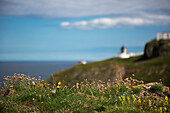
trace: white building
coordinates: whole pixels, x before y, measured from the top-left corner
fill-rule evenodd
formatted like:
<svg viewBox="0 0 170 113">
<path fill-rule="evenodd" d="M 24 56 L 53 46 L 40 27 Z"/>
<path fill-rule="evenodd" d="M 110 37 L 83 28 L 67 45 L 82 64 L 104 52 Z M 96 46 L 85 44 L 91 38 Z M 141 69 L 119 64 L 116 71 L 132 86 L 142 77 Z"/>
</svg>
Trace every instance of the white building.
<svg viewBox="0 0 170 113">
<path fill-rule="evenodd" d="M 165 39 L 170 39 L 170 32 L 159 32 L 158 34 L 157 32 L 156 40 Z"/>
<path fill-rule="evenodd" d="M 122 45 L 121 52 L 120 54 L 117 54 L 117 57 L 124 59 L 129 58 L 135 56 L 142 55 L 143 53 L 144 52 L 140 53 L 127 53 L 127 49 L 123 46 Z"/>
</svg>

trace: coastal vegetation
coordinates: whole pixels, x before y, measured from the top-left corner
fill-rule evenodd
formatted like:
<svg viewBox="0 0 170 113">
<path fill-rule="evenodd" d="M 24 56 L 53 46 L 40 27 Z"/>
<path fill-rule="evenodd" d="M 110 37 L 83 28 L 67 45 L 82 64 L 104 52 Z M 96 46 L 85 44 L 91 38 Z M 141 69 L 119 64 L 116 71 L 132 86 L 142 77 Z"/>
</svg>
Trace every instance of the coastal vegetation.
<svg viewBox="0 0 170 113">
<path fill-rule="evenodd" d="M 22 74 L 15 74 L 12 76 L 8 76 L 4 77 L 3 82 L 1 85 L 0 94 L 0 113 L 23 112 L 27 112 L 60 113 L 72 113 L 89 112 L 96 113 L 100 112 L 113 113 L 113 112 L 117 113 L 121 113 L 125 112 L 130 113 L 130 112 L 137 113 L 149 113 L 147 112 L 162 113 L 169 112 L 170 108 L 169 101 L 170 92 L 169 91 L 169 87 L 163 86 L 162 81 L 151 83 L 144 83 L 144 81 L 135 79 L 135 75 L 126 78 L 121 80 L 120 79 L 115 81 L 109 80 L 106 82 L 100 81 L 102 80 L 96 81 L 88 81 L 87 79 L 83 81 L 75 83 L 73 86 L 71 86 L 64 84 L 60 81 L 58 81 L 53 84 L 49 84 L 47 81 L 41 80 L 41 77 L 38 79 Z M 118 77 L 122 78 L 121 76 Z"/>
<path fill-rule="evenodd" d="M 73 67 L 69 69 L 60 71 L 55 73 L 47 79 L 48 82 L 53 84 L 54 83 L 57 81 L 61 81 L 64 83 L 69 83 L 73 85 L 74 84 L 77 82 L 84 81 L 82 80 L 87 79 L 90 81 L 97 80 L 95 81 L 101 80 L 106 82 L 109 79 L 113 80 L 120 79 L 119 77 L 121 74 L 123 78 L 130 77 L 134 74 L 135 74 L 135 79 L 137 79 L 145 81 L 147 83 L 151 82 L 160 81 L 160 78 L 164 85 L 170 86 L 170 60 L 170 55 L 166 55 L 168 56 L 162 56 L 150 59 L 143 59 L 143 56 L 139 56 L 133 57 L 126 59 L 116 58 L 112 58 L 102 61 L 95 62 L 89 63 L 85 65 L 81 64 L 76 65 Z"/>
<path fill-rule="evenodd" d="M 143 80 L 147 83 L 151 82 L 160 81 L 160 80 L 166 85 L 170 87 L 170 58 L 170 40 L 153 40 L 145 44 L 145 46 L 144 55 L 139 56 L 131 57 L 127 59 L 116 58 L 112 58 L 101 61 L 94 62 L 85 64 L 86 65 L 80 64 L 76 65 L 73 67 L 69 69 L 60 71 L 55 73 L 47 79 L 48 82 L 53 84 L 57 81 L 61 81 L 64 83 L 74 84 L 77 82 L 84 81 L 82 80 L 87 79 L 90 81 L 97 80 L 95 81 L 101 80 L 105 82 L 109 79 L 114 80 L 118 79 L 122 80 L 119 78 L 120 74 L 123 78 L 130 77 L 134 74 L 135 74 L 135 79 Z"/>
</svg>

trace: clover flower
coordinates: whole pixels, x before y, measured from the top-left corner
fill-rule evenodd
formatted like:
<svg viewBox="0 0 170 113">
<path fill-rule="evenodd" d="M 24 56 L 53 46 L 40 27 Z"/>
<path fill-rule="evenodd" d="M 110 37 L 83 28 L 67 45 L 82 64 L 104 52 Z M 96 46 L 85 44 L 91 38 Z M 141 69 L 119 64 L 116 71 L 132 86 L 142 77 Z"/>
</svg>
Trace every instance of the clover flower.
<svg viewBox="0 0 170 113">
<path fill-rule="evenodd" d="M 50 91 L 53 93 L 56 93 L 56 89 Z"/>
</svg>

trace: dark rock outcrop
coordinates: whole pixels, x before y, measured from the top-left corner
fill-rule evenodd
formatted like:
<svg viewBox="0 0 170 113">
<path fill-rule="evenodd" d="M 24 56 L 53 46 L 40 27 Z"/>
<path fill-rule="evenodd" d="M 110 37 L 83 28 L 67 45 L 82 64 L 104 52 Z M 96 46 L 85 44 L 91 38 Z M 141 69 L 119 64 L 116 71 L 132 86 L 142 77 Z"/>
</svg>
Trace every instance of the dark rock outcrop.
<svg viewBox="0 0 170 113">
<path fill-rule="evenodd" d="M 169 39 L 167 40 L 162 40 L 156 41 L 158 40 L 153 40 L 149 42 L 145 45 L 144 56 L 146 58 L 152 58 L 160 56 L 163 56 L 170 55 L 170 40 Z"/>
</svg>

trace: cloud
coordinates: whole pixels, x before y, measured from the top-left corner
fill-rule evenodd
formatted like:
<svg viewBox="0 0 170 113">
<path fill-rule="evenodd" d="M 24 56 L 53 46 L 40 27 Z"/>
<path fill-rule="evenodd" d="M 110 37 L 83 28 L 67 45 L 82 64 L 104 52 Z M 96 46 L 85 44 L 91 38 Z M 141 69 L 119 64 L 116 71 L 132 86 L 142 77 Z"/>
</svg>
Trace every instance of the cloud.
<svg viewBox="0 0 170 113">
<path fill-rule="evenodd" d="M 69 29 L 73 28 L 80 29 L 93 29 L 98 28 L 102 29 L 116 27 L 130 27 L 148 25 L 169 25 L 170 21 L 170 10 L 169 3 L 170 5 L 170 0 L 81 0 L 83 1 L 77 0 L 0 0 L 0 16 L 4 15 L 11 16 L 27 16 L 50 19 L 62 18 L 66 18 L 74 20 L 76 20 L 76 18 L 81 18 L 86 17 L 93 18 L 93 19 L 86 21 L 88 20 L 80 21 L 73 21 L 63 22 L 59 25 L 63 28 Z M 97 18 L 97 17 L 101 17 L 102 18 Z"/>
<path fill-rule="evenodd" d="M 161 11 L 168 14 L 170 11 L 169 3 L 170 5 L 170 0 L 80 0 L 31 0 L 1 0 L 0 3 L 0 15 L 4 15 L 23 16 L 34 16 L 46 18 L 55 18 L 76 17 L 94 16 L 113 15 L 119 14 L 124 15 L 129 15 L 127 14 L 134 15 L 139 14 L 143 12 L 148 13 L 146 12 L 158 13 Z"/>
<path fill-rule="evenodd" d="M 110 28 L 115 27 L 132 27 L 139 26 L 156 25 L 170 25 L 170 16 L 164 15 L 151 15 L 143 14 L 143 16 L 141 17 L 127 17 L 111 18 L 99 18 L 87 21 L 80 21 L 72 23 L 68 22 L 63 22 L 59 25 L 63 28 L 68 29 L 73 29 L 71 28 L 78 29 L 84 29 L 88 30 L 97 28 L 102 29 Z"/>
</svg>

